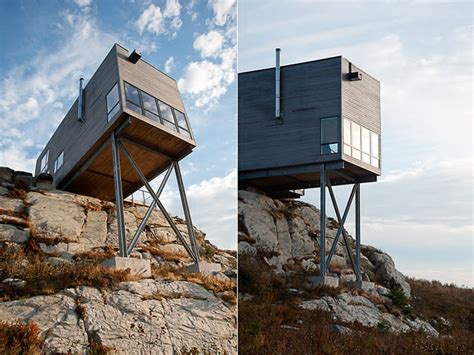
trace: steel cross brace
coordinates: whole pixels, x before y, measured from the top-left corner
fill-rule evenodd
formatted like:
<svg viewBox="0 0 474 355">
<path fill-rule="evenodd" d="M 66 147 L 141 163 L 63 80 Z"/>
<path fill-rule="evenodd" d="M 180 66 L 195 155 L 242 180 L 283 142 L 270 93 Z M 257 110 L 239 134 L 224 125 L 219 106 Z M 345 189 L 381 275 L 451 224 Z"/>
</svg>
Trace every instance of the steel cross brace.
<svg viewBox="0 0 474 355">
<path fill-rule="evenodd" d="M 342 233 L 347 253 L 353 270 L 357 277 L 357 281 L 361 281 L 360 268 L 360 232 L 359 221 L 357 217 L 357 212 L 360 210 L 357 206 L 361 202 L 358 198 L 359 194 L 360 184 L 358 183 L 354 184 L 342 217 L 342 219 L 340 213 L 333 189 L 329 178 L 327 180 L 327 185 L 339 225 L 338 229 L 325 263 L 326 271 L 327 272 L 328 267 L 336 249 L 339 238 Z M 349 244 L 349 238 L 344 227 L 345 222 L 354 198 L 356 196 L 356 238 L 358 242 L 356 245 L 356 263 L 354 260 Z"/>
<path fill-rule="evenodd" d="M 117 137 L 115 133 L 112 133 L 112 145 L 114 168 L 115 194 L 116 198 L 120 256 L 126 257 L 132 252 L 138 241 L 155 207 L 158 207 L 187 252 L 197 265 L 200 259 L 188 205 L 186 199 L 184 186 L 181 175 L 178 162 L 173 160 L 156 193 L 154 191 L 143 173 L 134 160 L 121 140 Z M 138 227 L 130 244 L 127 249 L 126 244 L 123 211 L 123 198 L 120 171 L 120 161 L 119 150 L 121 149 L 144 185 L 152 197 L 153 200 Z M 159 199 L 173 169 L 175 170 L 187 226 L 191 247 L 190 247 Z"/>
</svg>

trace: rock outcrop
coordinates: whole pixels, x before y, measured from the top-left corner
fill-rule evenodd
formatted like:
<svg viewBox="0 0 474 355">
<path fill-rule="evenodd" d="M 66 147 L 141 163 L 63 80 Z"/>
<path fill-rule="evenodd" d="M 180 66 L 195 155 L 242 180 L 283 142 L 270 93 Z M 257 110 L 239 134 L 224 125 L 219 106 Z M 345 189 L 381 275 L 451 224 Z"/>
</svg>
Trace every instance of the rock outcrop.
<svg viewBox="0 0 474 355">
<path fill-rule="evenodd" d="M 34 297 L 15 299 L 5 295 L 6 287 L 28 287 L 28 283 L 10 274 L 15 260 L 1 260 L 0 275 L 0 321 L 31 321 L 39 325 L 44 353 L 88 353 L 94 343 L 118 353 L 141 353 L 172 354 L 196 351 L 207 353 L 236 353 L 237 342 L 235 290 L 237 260 L 232 252 L 218 249 L 207 241 L 203 232 L 195 228 L 202 260 L 221 264 L 222 272 L 210 273 L 199 280 L 191 274 L 190 278 L 174 277 L 171 271 L 164 272 L 166 278 L 155 272 L 152 279 L 124 282 L 112 287 L 79 286 L 62 288 L 49 292 L 45 289 Z M 14 181 L 8 169 L 0 170 L 0 250 L 3 259 L 17 250 L 36 255 L 48 271 L 66 266 L 70 268 L 85 260 L 94 260 L 102 255 L 117 254 L 118 240 L 114 204 L 96 199 L 49 188 L 45 189 Z M 155 209 L 131 257 L 148 259 L 157 270 L 180 270 L 191 261 L 162 214 Z M 126 238 L 129 242 L 148 207 L 139 204 L 125 203 Z M 177 227 L 186 239 L 188 232 L 184 221 L 178 217 L 173 217 Z M 226 285 L 223 292 L 215 284 Z"/>
</svg>

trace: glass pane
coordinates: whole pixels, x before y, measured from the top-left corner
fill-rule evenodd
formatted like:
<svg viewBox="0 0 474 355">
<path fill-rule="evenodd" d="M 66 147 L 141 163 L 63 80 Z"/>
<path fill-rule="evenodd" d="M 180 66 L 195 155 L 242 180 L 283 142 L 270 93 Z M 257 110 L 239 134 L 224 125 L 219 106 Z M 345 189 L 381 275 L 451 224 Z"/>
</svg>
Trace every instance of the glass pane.
<svg viewBox="0 0 474 355">
<path fill-rule="evenodd" d="M 338 153 L 338 143 L 332 143 L 330 144 L 325 144 L 321 145 L 321 154 L 329 154 Z"/>
<path fill-rule="evenodd" d="M 344 143 L 349 144 L 350 146 L 351 142 L 351 127 L 350 122 L 348 119 L 344 119 Z"/>
<path fill-rule="evenodd" d="M 344 145 L 344 154 L 351 155 L 351 147 L 349 145 L 345 144 Z"/>
<path fill-rule="evenodd" d="M 179 133 L 189 138 L 191 138 L 191 136 L 189 132 L 184 129 L 180 128 L 179 131 Z"/>
<path fill-rule="evenodd" d="M 355 148 L 360 150 L 360 126 L 357 124 L 353 122 L 351 122 L 351 136 L 352 140 L 351 141 L 351 145 Z"/>
<path fill-rule="evenodd" d="M 107 103 L 107 112 L 110 113 L 112 109 L 116 106 L 119 101 L 119 97 L 118 86 L 116 83 L 114 86 L 107 95 L 107 99 L 106 97 Z"/>
<path fill-rule="evenodd" d="M 377 168 L 379 168 L 379 160 L 373 157 L 372 157 L 371 161 L 371 165 Z"/>
<path fill-rule="evenodd" d="M 171 122 L 174 122 L 174 118 L 171 109 L 171 107 L 164 103 L 160 101 L 159 100 L 159 105 L 161 114 L 163 118 Z"/>
<path fill-rule="evenodd" d="M 125 83 L 125 87 L 126 99 L 134 103 L 139 106 L 140 106 L 140 101 L 139 96 L 138 89 L 131 85 L 127 83 Z"/>
<path fill-rule="evenodd" d="M 370 164 L 371 161 L 370 156 L 370 155 L 363 153 L 362 156 L 362 161 L 368 164 Z"/>
<path fill-rule="evenodd" d="M 166 120 L 163 120 L 163 124 L 168 127 L 174 130 L 175 132 L 177 129 L 177 128 L 175 124 L 170 122 Z"/>
<path fill-rule="evenodd" d="M 371 146 L 370 137 L 370 131 L 367 129 L 363 127 L 361 127 L 362 139 L 362 151 L 367 154 L 370 154 L 370 144 Z"/>
<path fill-rule="evenodd" d="M 175 115 L 177 123 L 179 126 L 185 128 L 186 130 L 188 129 L 185 117 L 183 113 L 177 110 L 174 110 Z"/>
<path fill-rule="evenodd" d="M 145 111 L 145 116 L 155 121 L 160 123 L 160 119 L 158 115 L 151 113 L 153 112 Z"/>
<path fill-rule="evenodd" d="M 142 110 L 141 107 L 136 105 L 132 103 L 127 101 L 127 107 L 138 113 L 142 114 Z"/>
<path fill-rule="evenodd" d="M 47 171 L 48 166 L 49 150 L 45 153 L 45 154 L 41 160 L 41 166 L 40 170 L 42 173 Z"/>
<path fill-rule="evenodd" d="M 332 118 L 327 118 L 321 119 L 321 144 L 332 143 L 336 142 L 338 141 L 337 122 L 337 117 L 330 117 Z"/>
<path fill-rule="evenodd" d="M 142 92 L 142 98 L 145 111 L 146 110 L 158 115 L 158 110 L 156 104 L 155 98 L 144 92 Z"/>
<path fill-rule="evenodd" d="M 112 119 L 119 110 L 120 109 L 120 105 L 118 105 L 118 102 L 115 107 L 108 113 L 108 120 Z"/>
<path fill-rule="evenodd" d="M 379 141 L 378 134 L 371 132 L 371 155 L 375 157 L 375 158 L 379 158 Z M 377 164 L 378 166 L 378 163 Z"/>
<path fill-rule="evenodd" d="M 357 159 L 361 160 L 361 151 L 353 148 L 352 151 L 352 156 Z"/>
</svg>

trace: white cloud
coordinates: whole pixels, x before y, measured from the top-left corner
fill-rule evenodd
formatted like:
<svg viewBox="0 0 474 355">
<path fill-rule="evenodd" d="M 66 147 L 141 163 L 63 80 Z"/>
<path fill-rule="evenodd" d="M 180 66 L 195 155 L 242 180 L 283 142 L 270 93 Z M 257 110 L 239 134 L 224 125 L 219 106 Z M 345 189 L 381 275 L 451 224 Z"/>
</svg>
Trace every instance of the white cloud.
<svg viewBox="0 0 474 355">
<path fill-rule="evenodd" d="M 136 26 L 137 26 L 140 33 L 142 35 L 145 29 L 157 35 L 159 35 L 164 32 L 164 27 L 163 20 L 164 22 L 164 17 L 161 11 L 160 7 L 153 5 L 155 4 L 150 4 L 148 8 L 144 10 L 144 11 L 140 16 L 136 22 Z"/>
<path fill-rule="evenodd" d="M 214 21 L 217 25 L 222 26 L 227 22 L 229 18 L 235 17 L 235 6 L 236 0 L 209 0 L 209 4 L 214 12 L 215 16 Z"/>
<path fill-rule="evenodd" d="M 74 0 L 74 1 L 78 6 L 82 8 L 85 7 L 90 6 L 92 2 L 92 0 Z"/>
<path fill-rule="evenodd" d="M 214 244 L 222 248 L 229 249 L 236 249 L 237 239 L 236 235 L 237 227 L 237 171 L 235 170 L 224 176 L 217 176 L 190 186 L 186 189 L 186 193 L 194 225 L 206 233 L 206 238 Z M 170 213 L 183 216 L 180 199 L 176 188 L 172 189 L 165 189 L 161 198 L 163 203 Z"/>
<path fill-rule="evenodd" d="M 174 59 L 173 55 L 166 60 L 164 67 L 166 73 L 170 73 L 173 69 L 175 66 Z"/>
<path fill-rule="evenodd" d="M 166 34 L 170 34 L 171 37 L 175 37 L 182 24 L 182 20 L 179 18 L 180 14 L 181 6 L 177 0 L 167 0 L 164 11 L 162 12 L 160 7 L 153 4 L 150 4 L 139 17 L 135 24 L 140 34 L 142 34 L 146 30 L 157 35 Z"/>
<path fill-rule="evenodd" d="M 201 35 L 196 38 L 193 44 L 194 49 L 200 51 L 202 58 L 206 58 L 214 55 L 221 50 L 224 43 L 224 37 L 219 32 L 215 31 L 211 31 Z"/>
</svg>

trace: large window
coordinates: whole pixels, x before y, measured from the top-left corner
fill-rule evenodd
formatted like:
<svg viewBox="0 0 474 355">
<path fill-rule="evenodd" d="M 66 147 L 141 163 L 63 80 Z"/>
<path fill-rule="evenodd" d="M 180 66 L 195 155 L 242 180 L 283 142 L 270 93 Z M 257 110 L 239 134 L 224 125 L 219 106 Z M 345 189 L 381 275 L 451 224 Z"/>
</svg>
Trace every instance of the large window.
<svg viewBox="0 0 474 355">
<path fill-rule="evenodd" d="M 110 121 L 120 109 L 119 101 L 119 97 L 118 84 L 115 84 L 114 86 L 107 95 L 106 102 L 107 100 L 107 113 L 108 121 Z"/>
<path fill-rule="evenodd" d="M 379 168 L 379 135 L 347 119 L 344 119 L 344 146 L 343 150 L 345 154 L 353 157 L 377 168 Z"/>
<path fill-rule="evenodd" d="M 329 154 L 338 153 L 339 149 L 338 138 L 338 117 L 330 117 L 326 118 L 321 118 L 321 154 Z"/>
<path fill-rule="evenodd" d="M 188 123 L 185 114 L 175 109 L 169 105 L 130 84 L 126 82 L 124 84 L 125 89 L 126 103 L 127 107 L 155 121 L 160 123 L 169 128 L 191 139 L 191 135 Z"/>
<path fill-rule="evenodd" d="M 55 173 L 60 169 L 63 164 L 64 158 L 64 151 L 62 151 L 57 158 L 54 163 L 54 173 Z"/>
<path fill-rule="evenodd" d="M 50 150 L 47 150 L 43 157 L 42 156 L 40 167 L 40 173 L 46 173 L 48 170 L 49 151 Z"/>
</svg>

